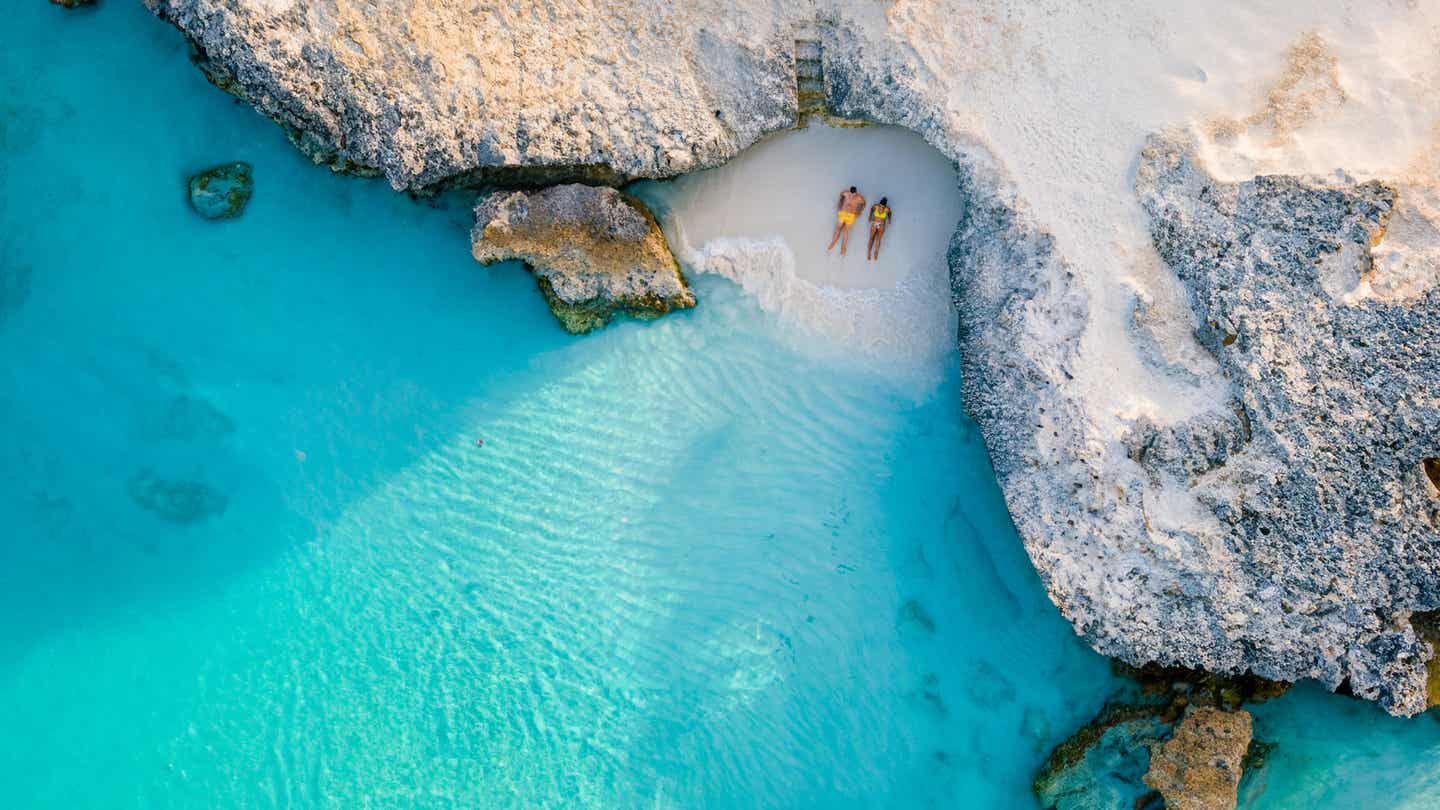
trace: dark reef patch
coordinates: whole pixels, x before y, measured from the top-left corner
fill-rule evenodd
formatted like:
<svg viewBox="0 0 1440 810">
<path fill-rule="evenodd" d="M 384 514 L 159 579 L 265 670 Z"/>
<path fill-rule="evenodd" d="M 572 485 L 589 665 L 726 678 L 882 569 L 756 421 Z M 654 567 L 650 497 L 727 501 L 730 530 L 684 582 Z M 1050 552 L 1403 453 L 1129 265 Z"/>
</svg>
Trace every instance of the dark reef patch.
<svg viewBox="0 0 1440 810">
<path fill-rule="evenodd" d="M 157 515 L 168 522 L 183 524 L 196 523 L 223 513 L 228 504 L 228 497 L 203 483 L 196 481 L 162 478 L 149 469 L 140 471 L 130 479 L 128 486 L 129 495 L 138 506 Z"/>
</svg>

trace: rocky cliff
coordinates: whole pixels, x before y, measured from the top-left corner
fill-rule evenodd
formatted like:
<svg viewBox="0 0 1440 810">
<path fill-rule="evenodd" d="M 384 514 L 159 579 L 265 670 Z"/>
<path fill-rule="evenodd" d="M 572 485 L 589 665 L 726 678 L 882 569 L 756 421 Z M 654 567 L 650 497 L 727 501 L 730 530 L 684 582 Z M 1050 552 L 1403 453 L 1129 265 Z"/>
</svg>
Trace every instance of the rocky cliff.
<svg viewBox="0 0 1440 810">
<path fill-rule="evenodd" d="M 666 176 L 721 162 L 798 114 L 797 60 L 807 87 L 820 84 L 831 113 L 913 128 L 953 160 L 968 204 L 949 251 L 968 408 L 983 430 L 1015 524 L 1054 602 L 1096 649 L 1117 657 L 1344 685 L 1400 714 L 1424 708 L 1425 662 L 1434 651 L 1410 629 L 1410 613 L 1439 608 L 1436 514 L 1436 426 L 1437 180 L 1440 175 L 1440 57 L 1422 34 L 1440 23 L 1440 9 L 1405 3 L 1367 10 L 1361 26 L 1341 0 L 1262 10 L 1234 2 L 1228 14 L 1134 3 L 1019 4 L 995 0 L 830 4 L 767 0 L 573 3 L 543 0 L 499 7 L 442 1 L 301 3 L 293 0 L 145 0 L 188 35 L 206 75 L 282 124 L 301 148 L 335 169 L 384 174 L 397 189 L 495 182 L 518 185 Z M 1285 177 L 1345 166 L 1365 181 Z M 1182 134 L 1146 142 L 1149 133 L 1174 129 Z"/>
<path fill-rule="evenodd" d="M 396 189 L 416 190 L 443 183 L 523 181 L 529 185 L 576 180 L 615 182 L 628 178 L 669 176 L 722 162 L 766 133 L 794 119 L 793 48 L 785 2 L 755 3 L 741 25 L 732 20 L 736 9 L 724 1 L 675 5 L 660 2 L 469 4 L 443 0 L 308 3 L 295 0 L 144 0 L 151 9 L 180 28 L 192 42 L 195 59 L 217 85 L 245 99 L 286 128 L 294 142 L 318 161 L 348 172 L 384 175 Z"/>
</svg>

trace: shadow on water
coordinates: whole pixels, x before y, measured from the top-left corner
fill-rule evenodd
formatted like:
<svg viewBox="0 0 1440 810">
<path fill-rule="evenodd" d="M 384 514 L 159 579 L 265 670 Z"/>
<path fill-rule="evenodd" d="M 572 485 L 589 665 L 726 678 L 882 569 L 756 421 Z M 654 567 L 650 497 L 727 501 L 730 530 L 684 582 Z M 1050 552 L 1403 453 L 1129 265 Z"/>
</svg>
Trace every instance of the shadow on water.
<svg viewBox="0 0 1440 810">
<path fill-rule="evenodd" d="M 469 209 L 463 200 L 424 207 L 394 194 L 382 183 L 334 176 L 299 157 L 271 123 L 209 85 L 189 63 L 181 36 L 136 3 L 116 3 L 73 16 L 43 2 L 14 9 L 0 68 L 0 228 L 6 235 L 0 258 L 0 420 L 8 432 L 0 451 L 0 617 L 0 661 L 10 660 L 49 632 L 125 616 L 135 601 L 205 595 L 294 544 L 308 540 L 389 475 L 448 442 L 463 441 L 474 420 L 520 393 L 509 380 L 533 362 L 568 362 L 565 341 L 524 274 L 512 265 L 481 269 L 468 256 Z M 201 221 L 186 206 L 187 173 L 234 158 L 255 164 L 258 192 L 242 219 L 222 224 Z"/>
</svg>

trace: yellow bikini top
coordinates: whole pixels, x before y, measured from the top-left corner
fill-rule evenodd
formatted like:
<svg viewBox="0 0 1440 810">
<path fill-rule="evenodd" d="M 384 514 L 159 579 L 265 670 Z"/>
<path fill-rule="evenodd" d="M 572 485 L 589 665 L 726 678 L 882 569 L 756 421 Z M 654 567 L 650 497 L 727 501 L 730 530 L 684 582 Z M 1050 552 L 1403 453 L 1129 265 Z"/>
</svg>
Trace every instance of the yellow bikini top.
<svg viewBox="0 0 1440 810">
<path fill-rule="evenodd" d="M 877 203 L 873 208 L 874 216 L 878 219 L 886 219 L 889 214 L 889 210 L 888 206 L 884 206 Z"/>
</svg>

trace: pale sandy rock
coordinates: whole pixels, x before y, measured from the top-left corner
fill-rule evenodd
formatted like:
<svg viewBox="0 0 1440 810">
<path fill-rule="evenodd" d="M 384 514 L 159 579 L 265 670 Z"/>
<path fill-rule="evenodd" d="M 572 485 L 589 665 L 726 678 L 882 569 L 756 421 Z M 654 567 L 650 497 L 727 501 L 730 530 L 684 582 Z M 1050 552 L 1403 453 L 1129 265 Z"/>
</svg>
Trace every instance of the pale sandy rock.
<svg viewBox="0 0 1440 810">
<path fill-rule="evenodd" d="M 397 189 L 418 189 L 446 181 L 524 178 L 530 183 L 668 176 L 722 162 L 766 133 L 795 121 L 792 22 L 806 7 L 783 0 L 746 0 L 742 17 L 736 3 L 717 0 L 676 4 L 657 0 L 581 4 L 540 0 L 501 4 L 448 0 L 303 2 L 299 0 L 144 0 L 151 9 L 186 32 L 210 78 L 287 127 L 294 141 L 318 161 L 346 171 L 384 174 Z"/>
<path fill-rule="evenodd" d="M 534 272 L 548 304 L 567 331 L 580 334 L 602 327 L 620 312 L 645 319 L 694 306 L 695 301 L 655 219 L 641 202 L 612 188 L 570 184 L 534 192 L 502 191 L 486 195 L 476 207 L 476 224 L 472 232 L 472 252 L 476 260 L 486 264 L 514 259 L 522 261 Z"/>
<path fill-rule="evenodd" d="M 1424 706 L 1424 664 L 1434 651 L 1409 628 L 1408 613 L 1436 609 L 1437 536 L 1423 498 L 1423 436 L 1433 435 L 1435 378 L 1427 365 L 1408 377 L 1343 340 L 1335 351 L 1391 375 L 1372 387 L 1351 373 L 1321 401 L 1348 414 L 1351 433 L 1318 429 L 1301 395 L 1321 366 L 1302 362 L 1325 322 L 1359 322 L 1387 307 L 1371 346 L 1424 342 L 1435 333 L 1430 309 L 1440 277 L 1440 102 L 1437 4 L 1395 3 L 1356 8 L 1346 0 L 1173 5 L 1134 0 L 1041 4 L 994 0 L 595 2 L 544 0 L 501 6 L 433 0 L 145 0 L 191 37 L 211 78 L 282 123 L 306 152 L 339 169 L 381 172 L 399 189 L 457 182 L 606 182 L 668 175 L 722 162 L 766 132 L 797 120 L 797 56 L 807 88 L 821 87 L 832 113 L 913 128 L 954 161 L 967 205 L 949 251 L 967 407 L 982 428 L 1019 535 L 1054 602 L 1096 650 L 1121 658 L 1348 685 L 1399 714 Z M 1160 196 L 1190 199 L 1181 207 L 1141 203 L 1156 196 L 1134 178 L 1148 135 L 1174 126 L 1197 138 L 1195 170 L 1230 188 L 1258 173 L 1307 174 L 1343 168 L 1396 189 L 1386 237 L 1376 246 L 1310 224 L 1299 194 L 1256 212 L 1245 234 L 1300 228 L 1307 243 L 1267 271 L 1235 278 L 1249 312 L 1222 312 L 1211 329 L 1202 277 L 1152 234 L 1177 212 L 1203 205 L 1206 184 L 1167 186 Z M 1240 363 L 1215 329 L 1246 339 L 1235 315 L 1266 324 L 1278 350 Z M 1315 282 L 1289 298 L 1271 298 L 1265 272 L 1310 273 Z M 1330 456 L 1286 443 L 1322 437 L 1339 445 Z M 1277 327 L 1283 313 L 1307 313 L 1296 336 Z M 1259 309 L 1270 299 L 1285 308 L 1267 321 Z M 1196 247 L 1219 232 L 1205 228 L 1191 233 Z M 1260 414 L 1252 401 L 1293 407 Z"/>
<path fill-rule="evenodd" d="M 1228 711 L 1210 708 L 1190 709 L 1177 724 L 1170 738 L 1152 747 L 1149 769 L 1144 778 L 1145 784 L 1161 792 L 1168 810 L 1232 810 L 1236 807 L 1238 786 L 1243 770 L 1242 764 L 1252 738 L 1253 722 L 1250 714 L 1244 710 Z"/>
</svg>

